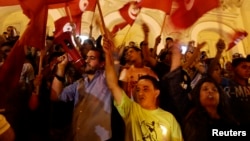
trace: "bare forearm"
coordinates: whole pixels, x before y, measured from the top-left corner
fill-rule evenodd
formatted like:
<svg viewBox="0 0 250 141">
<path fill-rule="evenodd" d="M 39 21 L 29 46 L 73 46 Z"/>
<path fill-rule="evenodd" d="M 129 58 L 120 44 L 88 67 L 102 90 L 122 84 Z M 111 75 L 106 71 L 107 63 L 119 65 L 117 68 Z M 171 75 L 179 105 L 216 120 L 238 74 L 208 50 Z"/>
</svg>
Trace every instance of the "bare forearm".
<svg viewBox="0 0 250 141">
<path fill-rule="evenodd" d="M 51 90 L 51 94 L 50 96 L 51 100 L 55 101 L 58 100 L 59 97 L 64 87 L 63 83 L 64 79 L 63 81 L 64 77 L 64 70 L 65 69 L 61 68 L 58 67 L 57 71 L 54 78 L 52 82 Z"/>
<path fill-rule="evenodd" d="M 110 55 L 106 53 L 105 56 L 106 61 L 105 68 L 106 77 L 107 83 L 108 86 L 111 91 L 112 94 L 114 98 L 118 105 L 119 104 L 121 103 L 122 95 L 122 89 L 119 87 L 118 82 L 118 78 L 115 70 L 114 63 Z"/>
</svg>

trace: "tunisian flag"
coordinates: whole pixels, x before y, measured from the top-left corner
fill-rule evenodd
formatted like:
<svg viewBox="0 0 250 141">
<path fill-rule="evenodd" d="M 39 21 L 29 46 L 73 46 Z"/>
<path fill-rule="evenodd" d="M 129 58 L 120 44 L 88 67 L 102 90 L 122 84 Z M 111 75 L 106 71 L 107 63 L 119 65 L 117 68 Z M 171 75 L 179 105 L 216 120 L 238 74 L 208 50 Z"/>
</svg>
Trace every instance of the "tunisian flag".
<svg viewBox="0 0 250 141">
<path fill-rule="evenodd" d="M 166 14 L 170 14 L 171 9 L 172 5 L 172 0 L 142 0 L 139 2 L 139 6 L 143 8 L 143 7 L 153 9 L 157 9 L 162 11 L 166 13 Z"/>
<path fill-rule="evenodd" d="M 73 1 L 71 0 L 47 0 L 47 4 L 49 5 L 53 5 L 53 6 L 51 7 L 56 6 L 53 8 L 58 7 L 56 8 L 63 7 L 61 3 L 66 3 L 64 2 Z M 19 0 L 0 0 L 0 6 L 8 6 L 19 5 Z M 52 4 L 56 4 L 54 5 Z"/>
<path fill-rule="evenodd" d="M 69 10 L 68 12 L 67 7 L 65 7 L 68 16 L 61 17 L 61 18 L 55 21 L 55 29 L 56 29 L 54 33 L 55 38 L 61 34 L 62 32 L 71 31 L 73 30 L 72 25 L 74 26 L 76 35 L 77 34 L 80 34 L 81 28 L 81 21 L 82 13 L 85 11 L 94 11 L 95 9 L 96 4 L 97 0 L 74 0 L 72 1 L 67 3 L 66 6 L 68 6 Z M 70 21 L 70 16 L 72 17 L 72 21 Z M 72 22 L 74 23 L 71 23 Z"/>
<path fill-rule="evenodd" d="M 18 5 L 19 4 L 19 0 L 0 0 L 0 6 L 7 6 Z"/>
<path fill-rule="evenodd" d="M 119 8 L 119 13 L 120 15 L 124 21 L 114 26 L 111 32 L 113 33 L 111 34 L 114 34 L 128 25 L 133 25 L 134 22 L 136 18 L 140 11 L 140 8 L 137 2 L 136 1 L 132 1 L 125 4 L 120 10 Z"/>
<path fill-rule="evenodd" d="M 217 7 L 219 7 L 219 0 L 178 0 L 177 2 L 179 6 L 170 16 L 170 20 L 176 28 L 183 29 L 190 27 L 193 24 L 204 14 L 209 11 Z"/>
<path fill-rule="evenodd" d="M 235 46 L 246 37 L 248 36 L 248 33 L 245 31 L 240 31 L 239 30 L 235 31 L 236 32 L 232 35 L 231 36 L 231 41 L 228 46 L 228 49 L 225 51 L 227 51 L 234 47 Z"/>
</svg>

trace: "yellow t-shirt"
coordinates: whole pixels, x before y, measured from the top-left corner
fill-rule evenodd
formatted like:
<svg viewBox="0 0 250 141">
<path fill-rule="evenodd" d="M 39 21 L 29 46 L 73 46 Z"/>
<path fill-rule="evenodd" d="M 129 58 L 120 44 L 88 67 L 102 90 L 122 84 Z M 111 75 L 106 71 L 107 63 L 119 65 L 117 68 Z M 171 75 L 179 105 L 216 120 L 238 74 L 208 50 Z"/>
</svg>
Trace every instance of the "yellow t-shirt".
<svg viewBox="0 0 250 141">
<path fill-rule="evenodd" d="M 143 109 L 140 105 L 128 98 L 128 97 L 124 92 L 123 95 L 122 101 L 120 105 L 115 104 L 116 107 L 121 116 L 122 116 L 126 126 L 125 141 L 181 141 L 183 140 L 181 130 L 179 125 L 174 116 L 170 113 L 159 108 L 155 110 L 149 110 Z"/>
</svg>

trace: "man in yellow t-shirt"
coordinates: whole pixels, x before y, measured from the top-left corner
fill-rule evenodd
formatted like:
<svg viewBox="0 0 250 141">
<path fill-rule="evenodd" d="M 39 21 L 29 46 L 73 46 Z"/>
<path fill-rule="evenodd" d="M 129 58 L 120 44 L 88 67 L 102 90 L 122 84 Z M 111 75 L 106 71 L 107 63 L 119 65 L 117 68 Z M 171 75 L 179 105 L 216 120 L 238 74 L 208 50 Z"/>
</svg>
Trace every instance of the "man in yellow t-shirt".
<svg viewBox="0 0 250 141">
<path fill-rule="evenodd" d="M 106 61 L 105 68 L 107 84 L 112 93 L 115 101 L 115 105 L 117 108 L 120 114 L 123 118 L 126 126 L 125 141 L 143 141 L 147 140 L 156 141 L 183 141 L 181 130 L 179 125 L 174 116 L 170 112 L 165 111 L 158 107 L 158 97 L 160 93 L 158 82 L 154 77 L 147 75 L 140 77 L 136 86 L 135 90 L 134 99 L 135 101 L 130 100 L 123 90 L 118 84 L 118 77 L 117 77 L 110 49 L 113 48 L 113 42 L 105 38 L 104 37 L 103 48 L 105 52 Z"/>
</svg>

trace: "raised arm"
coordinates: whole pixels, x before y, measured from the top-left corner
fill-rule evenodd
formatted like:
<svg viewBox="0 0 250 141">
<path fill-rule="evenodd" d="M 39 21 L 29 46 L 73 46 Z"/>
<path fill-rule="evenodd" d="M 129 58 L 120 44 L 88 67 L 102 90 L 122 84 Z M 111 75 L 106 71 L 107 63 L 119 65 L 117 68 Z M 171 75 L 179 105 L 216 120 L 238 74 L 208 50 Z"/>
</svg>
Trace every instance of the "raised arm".
<svg viewBox="0 0 250 141">
<path fill-rule="evenodd" d="M 52 82 L 51 90 L 51 94 L 50 96 L 51 100 L 55 100 L 54 101 L 58 100 L 59 97 L 62 91 L 64 86 L 65 76 L 65 69 L 68 63 L 68 56 L 65 54 L 61 56 L 57 59 L 59 63 L 58 62 L 57 68 L 57 72 L 56 70 L 55 76 Z"/>
<path fill-rule="evenodd" d="M 156 58 L 157 56 L 157 50 L 158 46 L 161 41 L 161 35 L 158 35 L 155 40 L 155 42 L 153 50 L 153 57 Z"/>
<path fill-rule="evenodd" d="M 154 67 L 156 65 L 157 61 L 155 58 L 150 55 L 148 44 L 148 39 L 149 29 L 148 25 L 144 23 L 143 25 L 142 23 L 142 29 L 144 34 L 144 38 L 143 42 L 140 47 L 141 47 L 143 56 L 144 56 L 144 61 L 146 61 L 149 65 L 150 67 Z"/>
<path fill-rule="evenodd" d="M 198 43 L 197 47 L 194 52 L 192 56 L 188 61 L 187 59 L 187 62 L 183 64 L 183 68 L 185 69 L 190 66 L 194 61 L 195 63 L 195 61 L 200 53 L 200 49 L 205 46 L 206 42 L 203 42 L 199 44 Z"/>
<path fill-rule="evenodd" d="M 107 84 L 114 98 L 114 99 L 119 106 L 121 104 L 122 96 L 123 91 L 118 84 L 118 78 L 117 74 L 115 70 L 114 63 L 112 56 L 112 48 L 114 48 L 114 45 L 112 41 L 106 38 L 104 38 L 103 41 L 103 49 L 105 53 L 105 68 L 106 78 Z"/>
<path fill-rule="evenodd" d="M 221 39 L 219 39 L 216 45 L 217 50 L 215 58 L 214 58 L 208 67 L 208 68 L 207 72 L 209 76 L 213 76 L 212 74 L 215 70 L 218 63 L 219 63 L 219 59 L 221 58 L 222 53 L 226 46 L 225 47 L 225 42 Z M 213 78 L 216 80 L 217 80 L 217 78 Z"/>
</svg>

